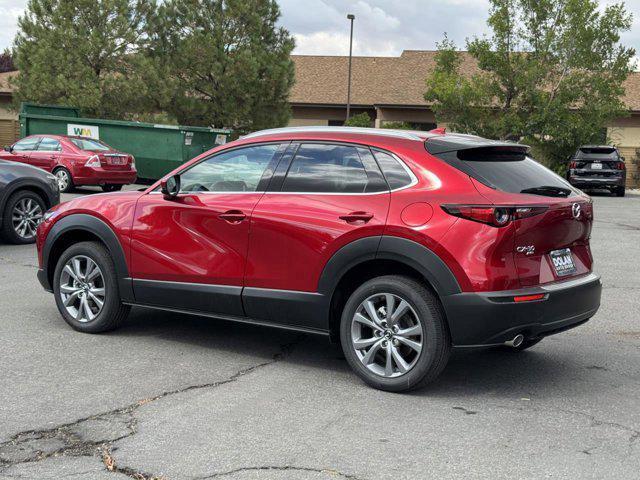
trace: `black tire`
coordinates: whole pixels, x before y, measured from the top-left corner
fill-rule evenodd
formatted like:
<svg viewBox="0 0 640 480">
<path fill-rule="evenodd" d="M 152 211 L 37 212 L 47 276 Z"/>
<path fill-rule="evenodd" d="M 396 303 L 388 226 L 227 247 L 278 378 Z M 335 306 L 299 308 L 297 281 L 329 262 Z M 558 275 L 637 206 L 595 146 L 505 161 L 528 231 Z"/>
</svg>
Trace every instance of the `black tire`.
<svg viewBox="0 0 640 480">
<path fill-rule="evenodd" d="M 539 338 L 535 339 L 526 339 L 517 347 L 502 346 L 498 347 L 501 350 L 508 352 L 515 353 L 524 351 L 534 346 L 543 340 L 543 338 Z"/>
<path fill-rule="evenodd" d="M 625 187 L 617 187 L 615 190 L 615 195 L 618 197 L 624 197 L 626 192 L 624 191 L 626 190 Z"/>
<path fill-rule="evenodd" d="M 358 288 L 349 298 L 343 310 L 340 327 L 340 336 L 342 348 L 346 359 L 353 370 L 365 383 L 377 389 L 394 392 L 407 391 L 422 388 L 437 378 L 447 364 L 451 350 L 451 341 L 445 318 L 437 296 L 422 284 L 408 277 L 393 275 L 371 279 Z M 418 316 L 422 329 L 423 346 L 414 365 L 408 372 L 396 377 L 384 377 L 369 370 L 359 359 L 352 345 L 351 322 L 361 303 L 371 296 L 380 293 L 390 293 L 406 300 Z"/>
<path fill-rule="evenodd" d="M 119 191 L 122 189 L 123 185 L 107 184 L 101 187 L 104 192 L 110 192 Z"/>
<path fill-rule="evenodd" d="M 21 202 L 31 200 L 32 205 L 37 204 L 40 208 L 39 214 L 40 218 L 34 220 L 40 220 L 47 208 L 45 203 L 41 196 L 34 192 L 27 190 L 21 190 L 12 194 L 7 201 L 3 213 L 3 220 L 0 229 L 3 238 L 9 242 L 16 244 L 27 244 L 34 243 L 36 239 L 35 235 L 22 235 L 17 232 L 13 223 L 14 212 Z M 33 226 L 32 222 L 29 226 Z"/>
<path fill-rule="evenodd" d="M 109 252 L 100 242 L 82 242 L 73 245 L 63 252 L 57 263 L 53 278 L 53 287 L 56 304 L 65 321 L 75 330 L 87 333 L 99 333 L 116 329 L 127 317 L 131 307 L 122 303 L 119 292 L 116 271 Z M 69 260 L 78 255 L 87 257 L 97 264 L 103 274 L 105 294 L 103 307 L 93 320 L 86 322 L 81 322 L 72 317 L 64 305 L 60 291 L 62 270 Z"/>
<path fill-rule="evenodd" d="M 63 167 L 58 167 L 53 170 L 52 174 L 57 177 L 60 175 L 66 175 L 68 180 L 62 187 L 59 180 L 59 189 L 61 193 L 68 193 L 74 190 L 75 186 L 71 173 L 67 169 Z"/>
</svg>

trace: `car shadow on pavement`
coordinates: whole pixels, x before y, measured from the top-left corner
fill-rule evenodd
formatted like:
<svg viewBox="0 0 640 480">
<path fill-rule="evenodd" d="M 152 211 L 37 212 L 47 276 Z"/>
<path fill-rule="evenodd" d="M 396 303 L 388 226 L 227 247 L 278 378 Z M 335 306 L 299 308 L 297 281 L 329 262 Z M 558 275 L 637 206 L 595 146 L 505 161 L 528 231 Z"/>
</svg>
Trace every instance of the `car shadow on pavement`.
<svg viewBox="0 0 640 480">
<path fill-rule="evenodd" d="M 492 348 L 467 352 L 461 351 L 454 352 L 445 370 L 433 384 L 414 394 L 435 397 L 469 397 L 481 394 L 489 394 L 493 396 L 511 398 L 522 396 L 526 397 L 530 394 L 560 396 L 576 391 L 577 385 L 588 381 L 586 367 L 568 352 L 559 354 L 557 349 L 550 350 L 546 345 L 541 344 L 527 351 L 513 352 L 499 348 Z"/>
<path fill-rule="evenodd" d="M 258 356 L 262 359 L 267 359 L 287 348 L 303 341 L 307 343 L 310 338 L 313 344 L 330 346 L 327 337 L 303 334 L 292 331 L 235 322 L 195 315 L 190 315 L 139 307 L 135 307 L 124 324 L 108 335 L 119 337 L 157 338 L 161 340 L 180 343 L 190 346 L 212 350 L 223 350 L 229 353 Z"/>
<path fill-rule="evenodd" d="M 317 372 L 337 373 L 341 380 L 360 385 L 360 381 L 350 370 L 338 346 L 332 345 L 326 337 L 202 317 L 140 308 L 136 308 L 122 327 L 109 335 L 128 337 L 151 337 L 231 354 L 256 356 L 260 361 L 270 359 L 286 345 L 291 346 L 291 354 L 281 360 L 293 366 L 299 365 L 308 375 Z M 490 349 L 470 351 L 454 351 L 447 367 L 438 379 L 424 389 L 409 394 L 419 396 L 458 399 L 489 393 L 493 397 L 513 398 L 530 394 L 560 396 L 572 394 L 583 385 L 592 381 L 594 373 L 570 352 L 543 342 L 528 351 L 518 353 L 500 349 Z M 598 384 L 591 384 L 591 388 L 598 388 Z"/>
</svg>

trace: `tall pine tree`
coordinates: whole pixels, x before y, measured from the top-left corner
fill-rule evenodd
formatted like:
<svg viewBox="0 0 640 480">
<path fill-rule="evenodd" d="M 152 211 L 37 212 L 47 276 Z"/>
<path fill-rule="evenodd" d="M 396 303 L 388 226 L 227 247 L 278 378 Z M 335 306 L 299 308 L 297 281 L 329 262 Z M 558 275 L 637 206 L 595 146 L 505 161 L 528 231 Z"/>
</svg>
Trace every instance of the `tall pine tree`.
<svg viewBox="0 0 640 480">
<path fill-rule="evenodd" d="M 150 29 L 152 45 L 151 58 L 155 66 L 157 84 L 156 89 L 159 106 L 177 118 L 179 123 L 233 128 L 240 132 L 285 125 L 290 115 L 288 97 L 294 78 L 293 64 L 290 57 L 294 42 L 288 31 L 277 26 L 280 10 L 275 0 L 167 0 L 159 6 Z"/>
<path fill-rule="evenodd" d="M 139 53 L 146 39 L 146 19 L 155 5 L 149 0 L 29 0 L 25 14 L 18 21 L 19 30 L 14 43 L 15 63 L 20 72 L 16 82 L 16 100 L 44 103 L 66 104 L 79 107 L 88 115 L 112 118 L 120 118 L 145 109 L 150 98 L 147 58 Z"/>
</svg>

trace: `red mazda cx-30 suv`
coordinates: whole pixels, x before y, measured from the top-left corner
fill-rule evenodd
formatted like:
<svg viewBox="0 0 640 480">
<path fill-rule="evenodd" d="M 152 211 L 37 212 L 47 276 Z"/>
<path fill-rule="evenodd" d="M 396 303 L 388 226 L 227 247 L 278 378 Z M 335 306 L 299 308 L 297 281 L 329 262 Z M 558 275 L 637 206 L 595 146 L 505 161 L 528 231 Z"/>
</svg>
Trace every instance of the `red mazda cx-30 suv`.
<svg viewBox="0 0 640 480">
<path fill-rule="evenodd" d="M 120 190 L 123 185 L 134 183 L 137 177 L 134 156 L 118 151 L 98 140 L 86 137 L 42 134 L 29 136 L 22 139 L 0 152 L 0 159 L 28 164 L 38 167 L 56 175 L 60 192 L 70 192 L 75 186 L 86 185 L 100 185 L 104 191 L 113 191 Z"/>
<path fill-rule="evenodd" d="M 257 132 L 195 158 L 143 192 L 129 192 L 76 199 L 48 211 L 38 231 L 39 279 L 45 289 L 52 291 L 61 314 L 72 327 L 83 332 L 101 332 L 118 326 L 133 304 L 327 335 L 340 342 L 350 365 L 359 376 L 375 388 L 398 391 L 419 387 L 434 379 L 445 366 L 452 348 L 507 345 L 521 351 L 545 337 L 586 322 L 599 308 L 601 289 L 599 277 L 593 273 L 589 242 L 593 213 L 590 198 L 529 157 L 527 146 L 455 134 L 343 128 L 297 128 Z"/>
</svg>

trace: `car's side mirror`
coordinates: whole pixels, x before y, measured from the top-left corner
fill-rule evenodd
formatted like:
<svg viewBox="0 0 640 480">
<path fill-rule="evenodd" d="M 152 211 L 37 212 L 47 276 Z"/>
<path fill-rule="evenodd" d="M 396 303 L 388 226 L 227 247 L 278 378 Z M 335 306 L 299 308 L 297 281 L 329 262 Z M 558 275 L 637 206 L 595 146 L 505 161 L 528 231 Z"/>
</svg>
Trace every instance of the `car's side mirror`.
<svg viewBox="0 0 640 480">
<path fill-rule="evenodd" d="M 623 162 L 625 162 L 625 157 L 624 156 L 620 156 L 620 160 Z"/>
<path fill-rule="evenodd" d="M 177 196 L 180 191 L 180 175 L 174 175 L 161 181 L 161 191 L 165 199 L 173 199 Z"/>
<path fill-rule="evenodd" d="M 13 148 L 13 147 L 9 145 L 5 145 L 4 147 L 4 151 L 11 152 L 12 152 Z"/>
</svg>

